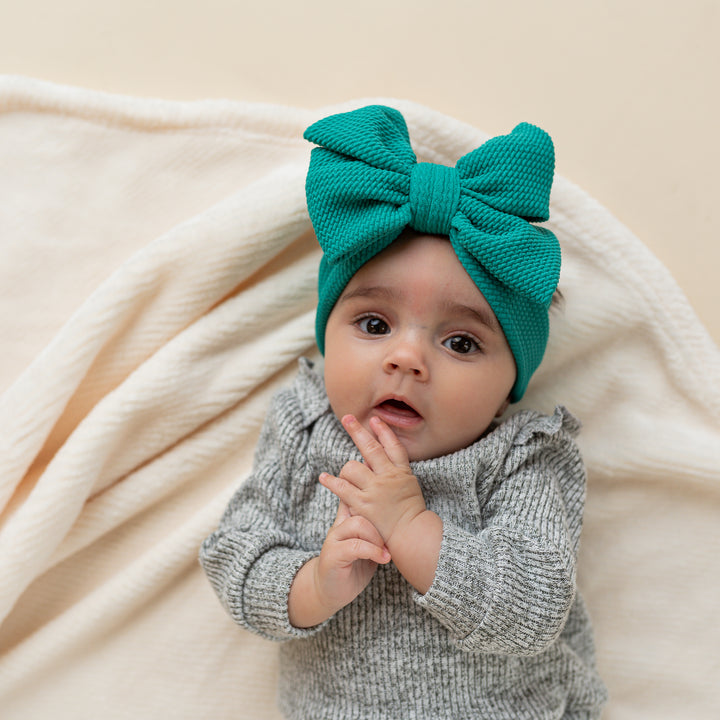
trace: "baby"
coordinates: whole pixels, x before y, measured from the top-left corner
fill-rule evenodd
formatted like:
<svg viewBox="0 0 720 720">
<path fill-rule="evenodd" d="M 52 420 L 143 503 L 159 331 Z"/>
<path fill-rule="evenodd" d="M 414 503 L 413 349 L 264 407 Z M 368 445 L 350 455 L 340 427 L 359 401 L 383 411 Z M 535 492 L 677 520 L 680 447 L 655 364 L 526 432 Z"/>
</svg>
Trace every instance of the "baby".
<svg viewBox="0 0 720 720">
<path fill-rule="evenodd" d="M 525 124 L 460 158 L 455 168 L 416 162 L 402 115 L 389 107 L 372 106 L 320 120 L 305 133 L 314 144 L 307 182 L 308 208 L 324 254 L 320 269 L 316 340 L 325 357 L 323 377 L 304 359 L 294 386 L 276 395 L 261 433 L 253 473 L 232 498 L 218 529 L 202 544 L 201 563 L 222 602 L 236 623 L 267 638 L 281 641 L 280 707 L 288 719 L 598 718 L 607 693 L 595 670 L 591 625 L 574 580 L 585 493 L 585 472 L 574 440 L 578 422 L 562 407 L 549 417 L 524 409 L 499 422 L 510 402 L 520 399 L 546 348 L 549 309 L 559 276 L 560 250 L 553 233 L 530 222 L 547 218 L 554 163 L 552 141 L 541 129 Z"/>
</svg>

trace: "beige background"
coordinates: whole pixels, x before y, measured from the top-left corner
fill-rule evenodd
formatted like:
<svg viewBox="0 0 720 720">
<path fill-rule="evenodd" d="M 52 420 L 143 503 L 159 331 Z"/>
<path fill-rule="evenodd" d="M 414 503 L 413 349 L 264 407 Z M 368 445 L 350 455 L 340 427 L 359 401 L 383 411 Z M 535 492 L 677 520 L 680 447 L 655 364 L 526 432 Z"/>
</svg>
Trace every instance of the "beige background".
<svg viewBox="0 0 720 720">
<path fill-rule="evenodd" d="M 338 0 L 128 0 L 112 3 L 101 0 L 0 0 L 0 71 L 117 93 L 185 100 L 215 97 L 313 107 L 357 97 L 400 97 L 420 102 L 492 133 L 505 133 L 522 119 L 542 125 L 556 140 L 558 171 L 594 196 L 637 234 L 671 270 L 717 343 L 720 339 L 720 320 L 716 311 L 720 295 L 715 278 L 720 262 L 719 219 L 712 211 L 720 194 L 720 102 L 718 95 L 720 0 L 562 0 L 485 2 L 481 0 L 364 0 L 352 4 Z"/>
</svg>

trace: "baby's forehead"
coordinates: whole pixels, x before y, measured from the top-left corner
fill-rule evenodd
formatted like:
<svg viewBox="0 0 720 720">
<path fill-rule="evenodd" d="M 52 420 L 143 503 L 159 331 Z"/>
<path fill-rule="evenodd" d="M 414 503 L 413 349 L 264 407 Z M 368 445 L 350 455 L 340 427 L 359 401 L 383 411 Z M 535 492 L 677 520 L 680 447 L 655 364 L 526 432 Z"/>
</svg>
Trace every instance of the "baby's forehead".
<svg viewBox="0 0 720 720">
<path fill-rule="evenodd" d="M 459 261 L 448 237 L 442 236 L 423 235 L 413 231 L 405 231 L 391 243 L 370 258 L 356 270 L 355 275 L 371 270 L 389 267 L 389 268 L 406 272 L 411 265 L 424 265 L 428 263 L 436 262 L 438 258 L 448 258 L 459 265 Z"/>
<path fill-rule="evenodd" d="M 392 286 L 419 279 L 444 280 L 449 287 L 465 292 L 470 296 L 484 299 L 482 293 L 461 263 L 449 239 L 443 236 L 424 235 L 414 232 L 403 234 L 386 248 L 371 258 L 355 272 L 348 283 L 351 288 L 360 285 Z"/>
</svg>

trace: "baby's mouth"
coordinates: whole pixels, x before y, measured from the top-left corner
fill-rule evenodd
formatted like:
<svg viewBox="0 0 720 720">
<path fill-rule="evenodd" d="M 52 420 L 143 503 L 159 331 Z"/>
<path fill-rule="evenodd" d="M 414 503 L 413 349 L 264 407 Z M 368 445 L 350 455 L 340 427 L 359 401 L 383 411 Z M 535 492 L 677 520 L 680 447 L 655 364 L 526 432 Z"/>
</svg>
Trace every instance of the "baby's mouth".
<svg viewBox="0 0 720 720">
<path fill-rule="evenodd" d="M 390 424 L 394 425 L 407 426 L 415 424 L 422 420 L 422 416 L 411 406 L 407 403 L 399 399 L 389 398 L 377 404 L 375 407 L 377 414 L 384 420 Z"/>
</svg>

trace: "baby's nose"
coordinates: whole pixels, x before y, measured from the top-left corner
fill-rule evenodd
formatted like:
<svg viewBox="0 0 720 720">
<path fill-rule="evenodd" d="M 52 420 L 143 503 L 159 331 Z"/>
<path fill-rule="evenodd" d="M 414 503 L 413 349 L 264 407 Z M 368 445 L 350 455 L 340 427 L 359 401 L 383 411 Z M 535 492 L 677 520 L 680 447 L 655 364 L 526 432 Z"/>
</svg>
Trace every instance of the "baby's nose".
<svg viewBox="0 0 720 720">
<path fill-rule="evenodd" d="M 384 368 L 386 372 L 400 372 L 413 375 L 419 379 L 425 379 L 428 374 L 427 364 L 424 351 L 419 341 L 407 338 L 408 339 L 399 339 L 390 346 L 384 360 Z"/>
</svg>

